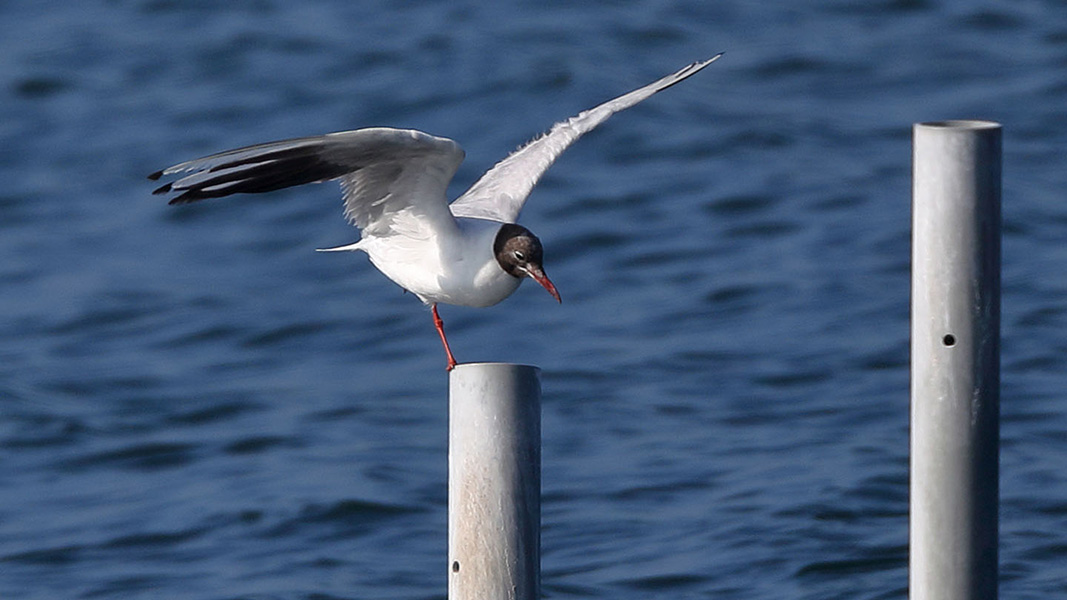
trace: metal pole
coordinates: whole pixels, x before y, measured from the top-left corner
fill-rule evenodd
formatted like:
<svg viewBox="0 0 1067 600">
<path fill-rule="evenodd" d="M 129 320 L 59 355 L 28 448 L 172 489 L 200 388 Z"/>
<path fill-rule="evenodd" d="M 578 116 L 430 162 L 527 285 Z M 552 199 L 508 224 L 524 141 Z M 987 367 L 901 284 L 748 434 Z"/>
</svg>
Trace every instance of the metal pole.
<svg viewBox="0 0 1067 600">
<path fill-rule="evenodd" d="M 540 600 L 540 514 L 541 418 L 539 369 L 531 366 L 495 363 L 458 364 L 450 373 L 448 580 L 448 599 L 453 600 Z"/>
<path fill-rule="evenodd" d="M 911 351 L 911 445 L 910 598 L 921 600 L 992 600 L 997 598 L 998 540 L 999 368 L 1001 193 L 1001 125 L 984 121 L 946 121 L 914 125 Z"/>
</svg>

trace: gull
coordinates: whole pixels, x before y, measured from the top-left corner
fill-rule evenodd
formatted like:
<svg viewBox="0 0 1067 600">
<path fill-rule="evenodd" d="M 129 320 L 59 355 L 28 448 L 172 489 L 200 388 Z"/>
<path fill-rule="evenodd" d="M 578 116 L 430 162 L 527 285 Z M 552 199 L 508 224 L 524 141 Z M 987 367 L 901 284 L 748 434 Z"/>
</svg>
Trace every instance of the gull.
<svg viewBox="0 0 1067 600">
<path fill-rule="evenodd" d="M 541 177 L 566 148 L 610 116 L 688 78 L 721 57 L 721 53 L 553 125 L 549 131 L 522 146 L 490 169 L 454 202 L 447 202 L 447 187 L 464 157 L 464 150 L 452 140 L 413 130 L 373 127 L 246 146 L 178 164 L 148 175 L 152 181 L 175 174 L 178 178 L 154 190 L 154 194 L 175 194 L 168 204 L 183 204 L 241 193 L 262 193 L 304 184 L 339 180 L 344 200 L 344 217 L 362 233 L 358 242 L 319 251 L 364 251 L 377 270 L 428 305 L 447 357 L 446 370 L 452 370 L 457 363 L 450 349 L 437 308 L 438 303 L 477 307 L 493 306 L 511 295 L 525 278 L 532 278 L 560 303 L 561 297 L 543 269 L 543 244 L 531 231 L 516 222 L 526 200 Z"/>
</svg>

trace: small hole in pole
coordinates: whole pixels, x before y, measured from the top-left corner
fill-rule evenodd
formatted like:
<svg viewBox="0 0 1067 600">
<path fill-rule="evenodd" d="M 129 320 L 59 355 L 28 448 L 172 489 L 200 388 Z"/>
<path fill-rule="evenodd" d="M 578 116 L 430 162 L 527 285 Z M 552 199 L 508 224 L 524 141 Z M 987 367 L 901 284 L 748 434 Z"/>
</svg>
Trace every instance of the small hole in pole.
<svg viewBox="0 0 1067 600">
<path fill-rule="evenodd" d="M 942 339 L 943 344 L 947 347 L 951 347 L 955 345 L 956 339 L 954 335 L 950 334 L 945 334 Z"/>
<path fill-rule="evenodd" d="M 454 573 L 458 573 L 460 569 L 460 565 L 458 561 L 454 561 L 452 565 L 452 572 Z"/>
</svg>

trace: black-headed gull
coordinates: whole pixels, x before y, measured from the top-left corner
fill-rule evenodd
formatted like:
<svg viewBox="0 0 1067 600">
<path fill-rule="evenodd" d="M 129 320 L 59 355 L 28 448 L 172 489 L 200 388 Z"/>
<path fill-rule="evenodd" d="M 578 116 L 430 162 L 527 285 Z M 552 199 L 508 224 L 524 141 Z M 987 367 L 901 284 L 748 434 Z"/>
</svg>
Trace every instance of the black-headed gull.
<svg viewBox="0 0 1067 600">
<path fill-rule="evenodd" d="M 153 181 L 165 175 L 189 173 L 155 190 L 154 194 L 178 193 L 169 204 L 182 204 L 239 193 L 260 193 L 308 183 L 339 180 L 343 192 L 345 217 L 362 232 L 359 242 L 322 251 L 363 250 L 382 273 L 431 307 L 433 319 L 447 355 L 449 371 L 457 364 L 447 342 L 436 304 L 441 303 L 479 307 L 497 304 L 514 292 L 526 276 L 532 278 L 560 302 L 559 293 L 544 272 L 542 242 L 531 232 L 515 222 L 530 192 L 548 168 L 569 145 L 611 116 L 689 77 L 719 58 L 721 53 L 559 123 L 494 166 L 450 205 L 445 192 L 465 153 L 456 142 L 417 131 L 376 127 L 253 145 L 181 163 L 149 175 Z"/>
</svg>

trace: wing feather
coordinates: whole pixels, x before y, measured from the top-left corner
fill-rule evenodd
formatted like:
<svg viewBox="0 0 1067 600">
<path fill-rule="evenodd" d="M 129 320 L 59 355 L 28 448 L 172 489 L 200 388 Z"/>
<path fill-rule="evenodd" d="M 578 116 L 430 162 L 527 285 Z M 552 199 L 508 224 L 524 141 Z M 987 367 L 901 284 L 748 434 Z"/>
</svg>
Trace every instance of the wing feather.
<svg viewBox="0 0 1067 600">
<path fill-rule="evenodd" d="M 584 134 L 595 128 L 613 114 L 635 105 L 662 90 L 674 85 L 698 72 L 722 56 L 721 53 L 709 59 L 693 63 L 678 71 L 650 84 L 585 111 L 565 121 L 557 123 L 545 134 L 527 143 L 491 168 L 466 192 L 450 205 L 451 213 L 458 217 L 471 217 L 492 219 L 504 222 L 515 222 L 527 198 L 538 181 L 563 151 Z"/>
<path fill-rule="evenodd" d="M 456 226 L 447 205 L 446 190 L 465 154 L 455 142 L 416 131 L 385 128 L 368 128 L 318 136 L 292 139 L 244 147 L 185 162 L 154 173 L 148 177 L 154 181 L 164 176 L 187 174 L 156 189 L 155 194 L 179 193 L 169 203 L 179 204 L 243 193 L 261 193 L 304 184 L 339 179 L 344 195 L 346 218 L 367 234 L 386 235 L 408 216 L 429 217 L 424 223 L 432 229 Z"/>
</svg>

